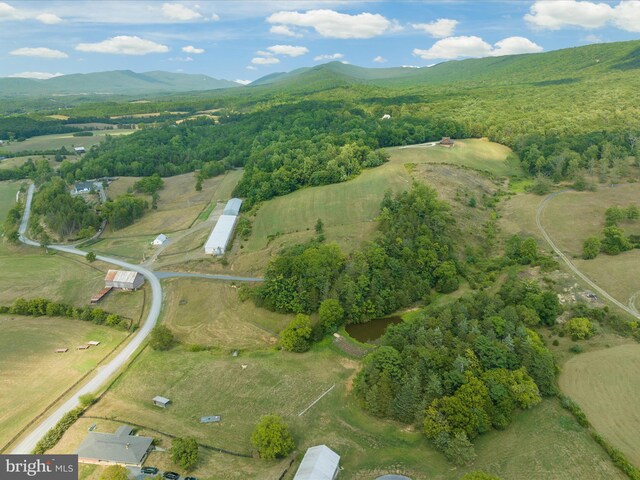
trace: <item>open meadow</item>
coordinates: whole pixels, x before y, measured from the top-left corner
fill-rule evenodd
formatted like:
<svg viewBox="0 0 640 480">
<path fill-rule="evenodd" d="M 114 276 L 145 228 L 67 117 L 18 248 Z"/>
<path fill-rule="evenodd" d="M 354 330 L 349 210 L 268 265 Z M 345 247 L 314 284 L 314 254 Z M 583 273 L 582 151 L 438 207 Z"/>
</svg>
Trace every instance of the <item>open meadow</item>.
<svg viewBox="0 0 640 480">
<path fill-rule="evenodd" d="M 635 466 L 640 468 L 640 412 L 637 407 L 637 397 L 640 390 L 640 344 L 627 344 L 575 356 L 564 365 L 559 381 L 562 391 L 579 404 L 596 430 L 608 440 L 615 447 L 622 451 Z"/>
<path fill-rule="evenodd" d="M 0 232 L 8 211 L 12 208 L 15 203 L 16 195 L 20 188 L 22 181 L 2 181 L 0 184 Z"/>
<path fill-rule="evenodd" d="M 483 469 L 506 479 L 624 479 L 624 475 L 616 469 L 602 450 L 561 406 L 556 400 L 547 400 L 534 409 L 518 414 L 514 422 L 504 432 L 491 432 L 477 440 L 478 459 L 470 468 L 453 468 L 414 428 L 404 428 L 395 422 L 378 420 L 361 411 L 349 390 L 359 363 L 344 356 L 325 343 L 302 355 L 271 350 L 243 352 L 236 359 L 227 352 L 186 352 L 180 348 L 165 352 L 145 351 L 129 370 L 87 414 L 90 418 L 82 419 L 68 431 L 53 452 L 74 451 L 85 436 L 87 427 L 97 422 L 99 431 L 114 431 L 117 425 L 111 421 L 132 422 L 143 427 L 140 433 L 160 438 L 162 447 L 170 447 L 170 440 L 158 432 L 181 436 L 193 435 L 200 443 L 251 455 L 250 433 L 262 414 L 281 414 L 291 428 L 301 454 L 310 446 L 325 443 L 342 455 L 341 478 L 355 480 L 371 479 L 382 473 L 402 472 L 416 480 L 437 479 L 457 479 L 468 470 Z M 254 479 L 277 478 L 289 461 L 268 462 L 207 451 L 193 475 L 201 479 Z M 174 469 L 166 453 L 156 453 L 149 458 L 148 464 Z M 174 402 L 167 410 L 154 407 L 150 400 L 156 395 L 166 396 Z M 200 424 L 198 420 L 201 415 L 222 415 L 220 424 Z M 304 414 L 298 415 L 315 399 L 334 384 L 335 388 Z"/>
<path fill-rule="evenodd" d="M 238 297 L 238 288 L 229 282 L 192 278 L 174 278 L 162 282 L 165 289 L 164 317 L 165 323 L 182 343 L 206 346 L 227 351 L 238 349 L 263 348 L 274 344 L 276 339 L 273 335 L 283 329 L 292 319 L 293 315 L 280 314 L 256 307 L 251 300 L 241 301 Z"/>
<path fill-rule="evenodd" d="M 182 238 L 190 227 L 207 220 L 207 216 L 219 202 L 226 202 L 231 196 L 232 191 L 243 173 L 239 169 L 204 181 L 202 191 L 196 192 L 194 174 L 186 174 L 165 178 L 165 187 L 158 192 L 160 197 L 156 209 L 149 209 L 142 218 L 132 225 L 115 231 L 108 228 L 99 241 L 92 244 L 89 248 L 97 253 L 116 256 L 137 262 L 153 254 L 154 250 L 150 243 L 158 234 L 163 233 L 169 237 L 171 246 Z M 120 177 L 108 187 L 107 194 L 112 199 L 128 192 L 140 177 Z M 151 204 L 151 197 L 146 195 L 137 195 L 144 198 Z"/>
<path fill-rule="evenodd" d="M 0 315 L 0 350 L 2 354 L 0 358 L 0 449 L 4 446 L 26 423 L 39 414 L 71 385 L 94 367 L 116 347 L 127 336 L 125 331 L 81 321 L 64 318 L 32 317 L 9 315 Z M 76 347 L 91 340 L 100 341 L 100 345 L 84 350 L 77 350 Z M 53 353 L 56 348 L 69 348 L 67 353 Z"/>
<path fill-rule="evenodd" d="M 129 129 L 114 129 L 112 130 L 99 130 L 93 131 L 93 136 L 86 136 L 74 137 L 72 133 L 47 135 L 32 137 L 21 142 L 14 141 L 4 145 L 0 149 L 0 155 L 2 151 L 12 153 L 26 151 L 56 150 L 64 147 L 68 150 L 72 151 L 73 147 L 78 147 L 82 146 L 88 149 L 104 140 L 107 135 L 115 136 L 132 134 L 135 130 Z"/>
</svg>

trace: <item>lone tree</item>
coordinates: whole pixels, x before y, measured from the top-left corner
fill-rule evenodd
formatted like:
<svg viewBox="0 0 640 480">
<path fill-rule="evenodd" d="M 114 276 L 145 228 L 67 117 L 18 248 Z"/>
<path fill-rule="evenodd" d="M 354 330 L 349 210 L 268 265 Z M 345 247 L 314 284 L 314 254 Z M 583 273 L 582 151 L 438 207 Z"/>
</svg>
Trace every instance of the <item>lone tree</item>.
<svg viewBox="0 0 640 480">
<path fill-rule="evenodd" d="M 88 262 L 92 262 L 96 260 L 96 254 L 93 252 L 88 252 L 85 257 Z"/>
<path fill-rule="evenodd" d="M 113 465 L 106 468 L 102 473 L 99 480 L 129 480 L 128 471 L 126 468 L 120 465 Z"/>
<path fill-rule="evenodd" d="M 342 323 L 344 319 L 344 310 L 337 299 L 326 299 L 320 304 L 319 313 L 320 322 L 325 333 L 330 334 L 335 333 Z"/>
<path fill-rule="evenodd" d="M 293 352 L 297 352 L 300 353 L 309 350 L 311 343 L 310 341 L 312 330 L 309 316 L 302 314 L 298 314 L 281 333 L 279 342 L 283 349 Z"/>
<path fill-rule="evenodd" d="M 262 416 L 251 436 L 251 442 L 258 451 L 261 459 L 270 460 L 285 456 L 295 448 L 295 443 L 288 427 L 280 416 L 274 415 Z"/>
<path fill-rule="evenodd" d="M 155 350 L 166 350 L 170 349 L 173 345 L 174 341 L 174 337 L 172 333 L 166 326 L 162 325 L 157 325 L 152 331 L 150 337 L 150 343 L 151 347 Z"/>
<path fill-rule="evenodd" d="M 189 437 L 187 438 L 176 438 L 172 441 L 171 454 L 172 461 L 177 465 L 188 471 L 192 470 L 198 461 L 198 445 L 194 437 Z"/>
</svg>

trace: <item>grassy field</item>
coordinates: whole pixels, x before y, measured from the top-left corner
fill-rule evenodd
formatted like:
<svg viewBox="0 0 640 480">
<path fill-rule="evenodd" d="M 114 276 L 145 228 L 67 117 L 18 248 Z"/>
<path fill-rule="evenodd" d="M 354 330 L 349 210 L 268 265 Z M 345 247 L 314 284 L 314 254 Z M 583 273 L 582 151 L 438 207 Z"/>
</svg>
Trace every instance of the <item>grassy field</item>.
<svg viewBox="0 0 640 480">
<path fill-rule="evenodd" d="M 100 240 L 89 247 L 95 252 L 122 257 L 129 260 L 138 261 L 152 254 L 154 250 L 150 243 L 160 232 L 168 235 L 170 239 L 178 232 L 183 232 L 191 226 L 197 224 L 202 213 L 214 207 L 216 203 L 228 200 L 233 189 L 241 177 L 242 172 L 238 170 L 204 181 L 202 191 L 196 192 L 194 188 L 195 182 L 193 174 L 187 174 L 165 178 L 165 186 L 159 193 L 158 209 L 149 209 L 142 218 L 129 227 L 115 231 L 108 228 Z M 126 193 L 140 177 L 121 177 L 109 186 L 108 195 L 111 199 Z M 151 196 L 139 195 L 147 200 L 151 204 Z"/>
<path fill-rule="evenodd" d="M 478 170 L 485 171 L 498 176 L 506 176 L 521 175 L 522 172 L 517 161 L 507 161 L 507 156 L 511 151 L 508 147 L 482 139 L 469 139 L 465 140 L 457 140 L 453 148 L 436 146 L 432 147 L 418 146 L 395 147 L 384 149 L 390 156 L 390 162 L 403 164 L 410 163 L 443 163 L 472 168 Z"/>
<path fill-rule="evenodd" d="M 275 343 L 274 333 L 278 332 L 290 322 L 293 316 L 274 313 L 263 309 L 256 308 L 252 301 L 241 302 L 238 297 L 238 290 L 232 283 L 202 279 L 173 278 L 164 282 L 165 290 L 164 316 L 166 325 L 171 329 L 180 341 L 189 344 L 204 345 L 226 350 L 265 347 Z"/>
<path fill-rule="evenodd" d="M 637 396 L 640 389 L 640 377 L 637 373 L 640 369 L 640 344 L 629 344 L 578 355 L 565 364 L 559 380 L 561 390 L 579 404 L 597 431 L 626 455 L 631 462 L 640 468 L 640 412 L 637 407 Z"/>
<path fill-rule="evenodd" d="M 38 414 L 85 373 L 91 369 L 103 358 L 125 337 L 126 332 L 85 322 L 63 318 L 31 317 L 23 317 L 8 315 L 0 315 L 0 350 L 2 354 L 0 358 L 0 447 L 5 445 L 29 420 Z M 91 340 L 101 341 L 99 346 L 82 351 L 76 350 L 76 346 Z M 62 354 L 54 353 L 55 348 L 69 348 L 69 352 Z"/>
<path fill-rule="evenodd" d="M 16 194 L 19 190 L 22 181 L 4 181 L 0 183 L 0 233 L 2 230 L 2 225 L 6 217 L 8 211 L 12 208 L 15 203 Z"/>
<path fill-rule="evenodd" d="M 11 153 L 26 151 L 35 151 L 59 149 L 65 146 L 69 151 L 75 146 L 82 146 L 88 148 L 101 142 L 107 134 L 114 136 L 131 134 L 135 130 L 123 129 L 116 129 L 114 130 L 98 130 L 93 132 L 94 136 L 74 137 L 71 133 L 65 134 L 57 134 L 32 137 L 22 142 L 11 142 L 0 148 L 0 153 L 3 151 Z"/>
<path fill-rule="evenodd" d="M 456 479 L 469 469 L 483 469 L 507 479 L 624 479 L 601 450 L 555 400 L 549 400 L 533 410 L 518 414 L 515 421 L 506 431 L 489 433 L 477 441 L 478 458 L 472 467 L 456 470 L 427 443 L 418 431 L 387 421 L 377 420 L 361 412 L 349 390 L 358 362 L 340 356 L 330 346 L 319 346 L 307 354 L 299 355 L 270 350 L 241 353 L 236 359 L 226 354 L 206 352 L 189 353 L 176 349 L 163 353 L 145 351 L 129 371 L 100 402 L 89 410 L 88 415 L 135 423 L 175 435 L 193 435 L 202 443 L 250 454 L 249 436 L 260 415 L 271 413 L 282 415 L 291 427 L 300 452 L 313 445 L 325 443 L 343 456 L 341 478 L 363 480 L 394 471 L 402 472 L 416 479 Z M 268 462 L 208 453 L 193 474 L 200 479 L 250 479 L 277 478 L 288 462 Z M 89 425 L 97 422 L 99 431 L 114 431 L 117 425 L 105 420 L 82 419 L 67 433 L 55 451 L 73 451 L 82 440 Z M 155 394 L 172 398 L 173 405 L 165 411 L 153 406 L 150 400 Z M 154 454 L 147 463 L 173 469 L 166 454 Z M 222 416 L 221 424 L 203 425 L 198 422 L 200 415 L 218 414 Z M 301 417 L 299 413 L 334 383 L 335 388 Z M 166 438 L 161 437 L 163 448 L 171 445 Z"/>
</svg>

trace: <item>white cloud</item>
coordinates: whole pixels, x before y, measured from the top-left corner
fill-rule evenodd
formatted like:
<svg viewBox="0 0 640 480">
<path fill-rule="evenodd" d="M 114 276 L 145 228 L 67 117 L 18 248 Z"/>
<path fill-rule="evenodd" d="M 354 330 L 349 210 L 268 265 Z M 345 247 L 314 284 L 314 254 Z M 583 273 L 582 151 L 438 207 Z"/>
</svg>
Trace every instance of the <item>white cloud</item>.
<svg viewBox="0 0 640 480">
<path fill-rule="evenodd" d="M 164 16 L 170 19 L 175 20 L 185 21 L 199 19 L 203 17 L 200 13 L 181 4 L 176 4 L 166 3 L 162 5 L 162 11 Z"/>
<path fill-rule="evenodd" d="M 300 38 L 298 37 L 302 37 L 302 35 L 290 29 L 288 26 L 284 25 L 274 25 L 270 27 L 270 32 L 274 34 L 284 35 L 286 36 Z"/>
<path fill-rule="evenodd" d="M 272 14 L 266 19 L 269 23 L 282 25 L 313 28 L 319 34 L 324 37 L 335 38 L 371 38 L 392 30 L 396 30 L 398 25 L 379 14 L 363 13 L 355 15 L 343 14 L 329 9 L 321 9 L 317 10 L 310 10 L 304 13 L 293 11 L 283 11 Z"/>
<path fill-rule="evenodd" d="M 256 67 L 252 65 L 249 65 L 245 67 L 246 69 L 250 70 L 254 70 L 258 69 Z"/>
<path fill-rule="evenodd" d="M 598 35 L 593 34 L 589 34 L 582 38 L 581 40 L 585 42 L 592 43 L 600 43 L 604 41 L 602 37 Z"/>
<path fill-rule="evenodd" d="M 118 36 L 96 43 L 80 43 L 74 48 L 79 51 L 114 54 L 137 55 L 143 55 L 153 53 L 162 53 L 170 51 L 167 46 L 160 44 L 134 36 Z"/>
<path fill-rule="evenodd" d="M 267 56 L 269 57 L 254 57 L 251 61 L 252 64 L 259 65 L 270 65 L 280 63 L 280 61 L 278 58 L 271 56 Z"/>
<path fill-rule="evenodd" d="M 273 54 L 278 55 L 284 55 L 292 57 L 297 57 L 305 54 L 309 52 L 307 48 L 302 46 L 282 45 L 274 45 L 267 48 L 267 50 Z"/>
<path fill-rule="evenodd" d="M 61 18 L 54 14 L 48 13 L 43 13 L 38 15 L 35 18 L 41 22 L 45 24 L 57 24 L 63 21 L 62 20 Z"/>
<path fill-rule="evenodd" d="M 215 21 L 219 21 L 220 19 L 219 15 L 215 13 L 212 13 L 210 19 L 211 17 L 211 20 Z"/>
<path fill-rule="evenodd" d="M 8 4 L 4 2 L 0 2 L 0 19 L 17 19 L 21 18 L 21 17 L 17 9 Z"/>
<path fill-rule="evenodd" d="M 235 82 L 240 84 L 243 85 L 247 85 L 251 83 L 253 81 L 249 80 L 236 79 Z"/>
<path fill-rule="evenodd" d="M 439 19 L 433 22 L 429 23 L 410 24 L 415 29 L 422 30 L 432 36 L 436 38 L 444 38 L 453 35 L 455 28 L 459 22 L 457 20 L 449 19 Z"/>
<path fill-rule="evenodd" d="M 491 53 L 491 56 L 513 55 L 517 54 L 542 52 L 543 48 L 530 40 L 523 37 L 515 36 L 506 38 L 495 43 L 494 47 Z"/>
<path fill-rule="evenodd" d="M 381 56 L 376 56 L 373 60 L 373 62 L 378 63 L 383 63 L 387 62 L 387 59 Z"/>
<path fill-rule="evenodd" d="M 640 1 L 622 1 L 615 7 L 613 23 L 619 28 L 626 31 L 635 32 L 640 32 Z"/>
<path fill-rule="evenodd" d="M 205 50 L 201 48 L 197 48 L 191 45 L 190 45 L 182 48 L 182 51 L 186 53 L 193 54 L 201 54 L 205 52 Z"/>
<path fill-rule="evenodd" d="M 184 62 L 189 62 L 193 61 L 193 58 L 188 56 L 184 57 L 173 57 L 168 59 L 169 61 Z"/>
<path fill-rule="evenodd" d="M 640 32 L 640 0 L 624 0 L 613 6 L 606 3 L 597 3 L 589 1 L 563 0 L 539 0 L 532 5 L 529 12 L 524 18 L 532 27 L 541 29 L 556 30 L 566 27 L 579 27 L 587 29 L 595 29 L 604 27 L 609 24 L 623 30 L 634 32 Z"/>
<path fill-rule="evenodd" d="M 344 55 L 340 53 L 335 53 L 333 54 L 324 54 L 316 56 L 313 60 L 315 61 L 332 60 L 336 60 L 340 59 L 344 57 Z"/>
<path fill-rule="evenodd" d="M 461 36 L 446 38 L 438 41 L 430 48 L 426 50 L 414 49 L 413 54 L 425 60 L 434 59 L 453 59 L 469 57 L 481 57 L 507 55 L 527 53 L 533 53 L 543 51 L 542 47 L 523 37 L 511 37 L 503 39 L 492 46 L 479 37 L 475 36 Z"/>
<path fill-rule="evenodd" d="M 405 68 L 413 68 L 411 69 L 421 68 L 420 66 L 412 65 L 403 65 L 400 67 Z M 429 66 L 431 66 L 430 64 Z"/>
<path fill-rule="evenodd" d="M 20 73 L 16 73 L 8 76 L 14 78 L 21 78 L 42 79 L 48 79 L 59 76 L 64 75 L 61 73 L 35 72 L 22 72 Z"/>
<path fill-rule="evenodd" d="M 22 47 L 14 50 L 10 52 L 10 55 L 19 56 L 38 57 L 43 58 L 66 58 L 69 56 L 67 54 L 61 51 L 47 48 L 43 47 L 32 48 L 26 47 Z"/>
</svg>

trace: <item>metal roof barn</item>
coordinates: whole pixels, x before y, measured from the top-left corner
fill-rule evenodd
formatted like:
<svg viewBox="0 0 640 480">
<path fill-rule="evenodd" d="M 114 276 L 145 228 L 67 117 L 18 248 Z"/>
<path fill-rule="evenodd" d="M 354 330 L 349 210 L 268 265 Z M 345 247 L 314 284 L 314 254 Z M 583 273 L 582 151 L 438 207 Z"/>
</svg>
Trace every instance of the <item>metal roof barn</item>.
<svg viewBox="0 0 640 480">
<path fill-rule="evenodd" d="M 340 456 L 325 445 L 319 445 L 308 449 L 295 475 L 294 480 L 333 480 L 337 478 L 339 471 L 339 466 Z"/>
<path fill-rule="evenodd" d="M 160 234 L 153 240 L 152 245 L 157 246 L 161 245 L 165 243 L 167 239 L 167 236 L 163 234 Z"/>
<path fill-rule="evenodd" d="M 123 425 L 113 434 L 94 432 L 90 432 L 83 442 L 80 446 L 77 453 L 81 463 L 133 465 L 141 466 L 144 461 L 151 446 L 153 439 L 149 437 L 144 437 L 131 435 L 133 428 L 129 426 Z"/>
<path fill-rule="evenodd" d="M 242 200 L 238 198 L 231 198 L 227 203 L 223 212 L 223 215 L 235 215 L 235 216 L 239 215 L 240 210 L 242 202 Z"/>
<path fill-rule="evenodd" d="M 140 287 L 144 283 L 144 279 L 143 275 L 135 271 L 115 270 L 109 269 L 105 278 L 105 287 L 110 287 L 128 290 L 134 290 Z"/>
<path fill-rule="evenodd" d="M 222 215 L 219 219 L 212 231 L 205 245 L 205 253 L 219 255 L 223 255 L 230 240 L 238 217 L 234 215 Z"/>
<path fill-rule="evenodd" d="M 153 401 L 154 405 L 164 408 L 166 408 L 171 401 L 170 399 L 161 396 L 157 396 L 153 398 Z"/>
</svg>

